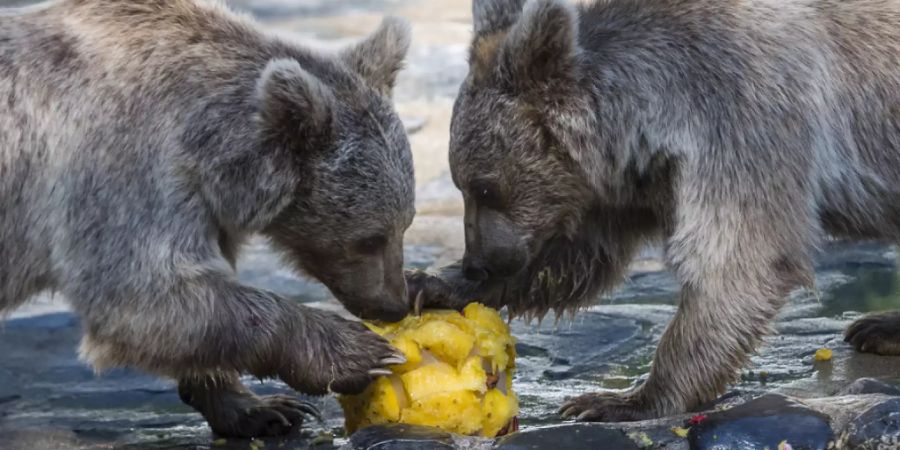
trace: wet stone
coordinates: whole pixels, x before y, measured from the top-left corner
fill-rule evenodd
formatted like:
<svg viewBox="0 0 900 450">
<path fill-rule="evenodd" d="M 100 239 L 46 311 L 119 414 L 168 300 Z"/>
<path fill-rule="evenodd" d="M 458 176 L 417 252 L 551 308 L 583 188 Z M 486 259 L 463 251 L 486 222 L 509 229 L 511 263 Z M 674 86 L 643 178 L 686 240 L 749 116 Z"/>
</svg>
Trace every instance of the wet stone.
<svg viewBox="0 0 900 450">
<path fill-rule="evenodd" d="M 846 448 L 863 449 L 900 448 L 900 398 L 888 400 L 872 407 L 858 416 L 847 425 L 844 440 Z"/>
<path fill-rule="evenodd" d="M 781 442 L 787 442 L 794 450 L 807 449 L 826 449 L 833 436 L 828 417 L 784 396 L 775 394 L 768 394 L 724 411 L 709 413 L 704 421 L 691 427 L 688 437 L 691 449 L 702 450 L 719 450 L 745 448 L 764 449 L 762 448 L 776 449 Z"/>
<path fill-rule="evenodd" d="M 615 449 L 619 450 L 640 449 L 623 431 L 611 429 L 603 425 L 577 423 L 537 428 L 512 434 L 500 439 L 494 449 L 500 450 L 566 449 L 572 450 Z"/>
<path fill-rule="evenodd" d="M 880 394 L 888 395 L 900 396 L 900 387 L 882 380 L 871 378 L 860 378 L 851 383 L 838 392 L 836 395 Z"/>
<path fill-rule="evenodd" d="M 418 449 L 427 450 L 434 449 L 438 450 L 447 449 L 454 449 L 454 440 L 451 434 L 435 428 L 399 424 L 368 427 L 357 432 L 351 437 L 350 442 L 345 448 L 356 450 L 411 450 Z"/>
</svg>

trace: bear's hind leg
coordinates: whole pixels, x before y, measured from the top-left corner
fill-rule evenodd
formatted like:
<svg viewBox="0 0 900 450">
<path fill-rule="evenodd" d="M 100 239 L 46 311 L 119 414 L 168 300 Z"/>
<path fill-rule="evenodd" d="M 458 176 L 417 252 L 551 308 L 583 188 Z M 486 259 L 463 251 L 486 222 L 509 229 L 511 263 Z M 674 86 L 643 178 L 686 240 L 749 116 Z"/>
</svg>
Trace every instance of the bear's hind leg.
<svg viewBox="0 0 900 450">
<path fill-rule="evenodd" d="M 321 418 L 318 409 L 312 404 L 287 395 L 257 396 L 244 386 L 236 372 L 196 378 L 185 378 L 179 381 L 178 391 L 181 399 L 202 414 L 215 434 L 224 437 L 247 438 L 256 438 L 286 435 L 299 429 L 306 415 Z"/>
<path fill-rule="evenodd" d="M 857 351 L 882 355 L 900 356 L 900 310 L 870 314 L 857 320 L 849 326 L 845 333 L 845 341 L 851 344 Z"/>
</svg>

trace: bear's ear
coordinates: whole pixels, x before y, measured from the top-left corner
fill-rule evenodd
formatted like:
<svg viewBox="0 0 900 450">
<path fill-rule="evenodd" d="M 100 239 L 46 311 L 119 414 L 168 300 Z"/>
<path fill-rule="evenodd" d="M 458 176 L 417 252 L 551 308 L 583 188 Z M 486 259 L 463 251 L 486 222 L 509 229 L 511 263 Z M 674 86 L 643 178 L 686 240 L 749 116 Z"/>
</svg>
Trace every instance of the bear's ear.
<svg viewBox="0 0 900 450">
<path fill-rule="evenodd" d="M 474 33 L 476 37 L 506 31 L 515 23 L 521 14 L 525 0 L 474 0 L 472 10 L 474 29 Z"/>
<path fill-rule="evenodd" d="M 470 49 L 469 59 L 470 71 L 476 83 L 485 78 L 495 65 L 497 53 L 510 28 L 515 24 L 521 14 L 525 0 L 473 0 L 472 10 L 474 29 L 474 37 Z"/>
<path fill-rule="evenodd" d="M 411 34 L 409 23 L 399 17 L 386 17 L 377 30 L 361 42 L 341 52 L 341 58 L 355 71 L 360 74 L 368 85 L 385 96 L 390 96 L 398 73 L 403 67 L 403 62 L 410 46 Z"/>
<path fill-rule="evenodd" d="M 578 36 L 578 20 L 576 10 L 562 0 L 530 0 L 525 6 L 519 19 L 510 30 L 500 49 L 497 64 L 503 81 L 511 83 L 515 90 L 526 90 L 532 86 L 571 77 L 577 65 L 577 57 L 580 50 L 577 42 Z"/>
<path fill-rule="evenodd" d="M 332 135 L 334 129 L 336 101 L 333 91 L 316 77 L 303 69 L 297 61 L 292 59 L 276 59 L 269 62 L 258 80 L 257 91 L 261 118 L 266 139 L 272 139 L 282 142 L 295 148 L 306 145 L 322 145 L 324 139 Z"/>
</svg>

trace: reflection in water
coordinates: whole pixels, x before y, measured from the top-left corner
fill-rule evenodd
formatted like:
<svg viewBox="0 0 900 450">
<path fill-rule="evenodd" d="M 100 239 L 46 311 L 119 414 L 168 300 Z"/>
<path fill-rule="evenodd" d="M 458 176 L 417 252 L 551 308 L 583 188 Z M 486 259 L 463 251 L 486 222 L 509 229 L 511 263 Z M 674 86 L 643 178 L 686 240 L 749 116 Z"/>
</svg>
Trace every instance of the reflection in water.
<svg viewBox="0 0 900 450">
<path fill-rule="evenodd" d="M 845 268 L 842 272 L 852 278 L 852 282 L 837 287 L 823 298 L 823 307 L 819 315 L 826 317 L 837 317 L 848 311 L 870 312 L 900 309 L 900 275 L 896 271 L 896 267 L 879 267 L 859 266 Z"/>
</svg>

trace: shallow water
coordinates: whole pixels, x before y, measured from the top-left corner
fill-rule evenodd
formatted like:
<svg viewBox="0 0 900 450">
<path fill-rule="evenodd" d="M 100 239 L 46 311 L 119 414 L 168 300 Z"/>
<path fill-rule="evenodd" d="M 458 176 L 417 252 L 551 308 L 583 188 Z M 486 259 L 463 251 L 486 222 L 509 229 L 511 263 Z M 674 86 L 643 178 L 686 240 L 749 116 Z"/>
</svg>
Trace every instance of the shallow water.
<svg viewBox="0 0 900 450">
<path fill-rule="evenodd" d="M 179 402 L 172 383 L 127 370 L 116 370 L 98 377 L 76 359 L 75 348 L 80 334 L 77 319 L 67 312 L 9 320 L 0 335 L 0 447 L 11 442 L 53 442 L 48 448 L 74 448 L 83 443 L 129 445 L 139 448 L 166 448 L 185 445 L 209 445 L 212 439 L 201 418 Z M 673 280 L 665 272 L 636 273 L 623 288 L 597 306 L 557 322 L 550 318 L 539 324 L 511 321 L 520 354 L 514 386 L 521 399 L 521 423 L 523 428 L 561 422 L 554 412 L 564 397 L 592 390 L 629 388 L 647 372 L 656 341 L 673 312 L 677 289 Z M 781 314 L 774 334 L 732 387 L 749 392 L 776 391 L 806 397 L 829 395 L 853 379 L 865 376 L 896 377 L 900 372 L 900 359 L 856 354 L 839 338 L 843 327 L 861 312 L 900 308 L 900 285 L 895 274 L 894 251 L 882 245 L 860 244 L 835 246 L 820 262 L 817 280 L 821 302 L 812 293 L 797 293 Z M 242 264 L 241 277 L 249 283 L 272 286 L 307 302 L 317 302 L 324 290 L 313 283 L 301 281 L 279 265 L 276 258 L 260 244 Z M 341 437 L 342 416 L 333 398 L 317 399 L 326 414 L 326 425 L 308 424 L 307 439 L 326 429 Z M 258 392 L 290 392 L 280 383 L 249 380 Z M 831 363 L 813 363 L 811 353 L 825 345 L 836 353 Z M 408 251 L 426 265 L 433 251 L 413 248 Z"/>
</svg>

